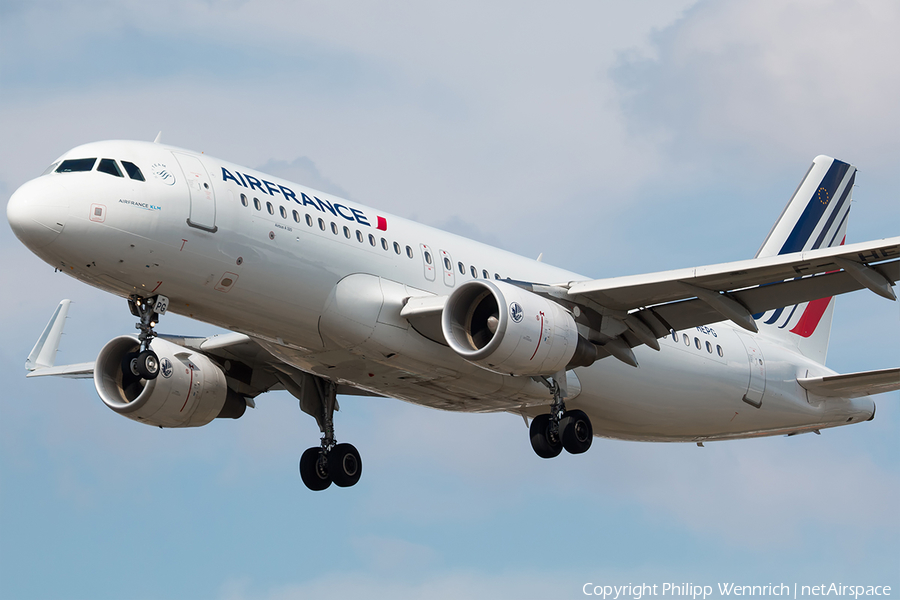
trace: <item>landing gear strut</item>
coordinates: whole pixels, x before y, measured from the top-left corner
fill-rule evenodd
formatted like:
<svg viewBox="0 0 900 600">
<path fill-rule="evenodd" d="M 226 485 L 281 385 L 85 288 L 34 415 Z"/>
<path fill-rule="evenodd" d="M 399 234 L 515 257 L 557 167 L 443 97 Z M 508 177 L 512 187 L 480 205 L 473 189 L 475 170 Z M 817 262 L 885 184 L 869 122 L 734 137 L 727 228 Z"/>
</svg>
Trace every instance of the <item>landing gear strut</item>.
<svg viewBox="0 0 900 600">
<path fill-rule="evenodd" d="M 542 458 L 552 458 L 558 456 L 563 448 L 571 454 L 582 454 L 590 448 L 593 437 L 592 425 L 587 415 L 581 410 L 566 411 L 564 400 L 566 393 L 564 372 L 559 372 L 550 380 L 542 376 L 539 381 L 548 387 L 553 397 L 550 413 L 540 415 L 534 418 L 530 427 L 530 440 L 535 453 Z"/>
<path fill-rule="evenodd" d="M 300 400 L 300 408 L 315 418 L 323 435 L 319 446 L 309 448 L 302 454 L 299 465 L 301 479 L 310 490 L 319 491 L 326 489 L 333 483 L 340 487 L 351 487 L 359 481 L 362 471 L 362 462 L 358 451 L 353 445 L 346 443 L 336 443 L 333 420 L 334 411 L 339 409 L 336 397 L 336 385 L 332 381 L 307 374 L 295 376 L 278 376 L 286 389 Z"/>
<path fill-rule="evenodd" d="M 160 371 L 160 363 L 157 355 L 150 347 L 153 338 L 157 335 L 153 329 L 158 322 L 160 315 L 165 314 L 169 301 L 167 297 L 159 295 L 148 298 L 132 295 L 129 299 L 129 307 L 133 315 L 141 320 L 134 326 L 141 331 L 138 337 L 140 344 L 140 349 L 138 354 L 130 360 L 130 369 L 133 375 L 149 380 L 155 379 Z"/>
</svg>

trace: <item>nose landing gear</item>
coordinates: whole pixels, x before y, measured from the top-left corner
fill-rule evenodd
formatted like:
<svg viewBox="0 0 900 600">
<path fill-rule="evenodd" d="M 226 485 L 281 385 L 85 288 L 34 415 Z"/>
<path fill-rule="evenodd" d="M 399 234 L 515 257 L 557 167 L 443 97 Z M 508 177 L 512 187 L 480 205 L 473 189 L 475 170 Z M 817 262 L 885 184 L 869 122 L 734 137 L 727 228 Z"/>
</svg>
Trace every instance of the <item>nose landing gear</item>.
<svg viewBox="0 0 900 600">
<path fill-rule="evenodd" d="M 141 331 L 138 337 L 140 344 L 140 352 L 132 358 L 129 365 L 132 374 L 147 380 L 155 379 L 159 375 L 160 369 L 160 363 L 157 355 L 149 346 L 156 334 L 153 328 L 158 323 L 160 315 L 165 314 L 169 301 L 166 296 L 158 295 L 146 299 L 137 295 L 131 295 L 129 299 L 129 307 L 132 314 L 141 320 L 134 326 Z"/>
<path fill-rule="evenodd" d="M 590 448 L 593 437 L 592 425 L 588 416 L 581 410 L 566 411 L 564 400 L 566 395 L 565 382 L 565 372 L 558 373 L 550 380 L 544 377 L 537 379 L 548 387 L 553 397 L 550 413 L 537 416 L 532 421 L 530 428 L 530 439 L 533 450 L 541 458 L 553 458 L 559 455 L 563 448 L 571 454 L 582 454 Z"/>
</svg>

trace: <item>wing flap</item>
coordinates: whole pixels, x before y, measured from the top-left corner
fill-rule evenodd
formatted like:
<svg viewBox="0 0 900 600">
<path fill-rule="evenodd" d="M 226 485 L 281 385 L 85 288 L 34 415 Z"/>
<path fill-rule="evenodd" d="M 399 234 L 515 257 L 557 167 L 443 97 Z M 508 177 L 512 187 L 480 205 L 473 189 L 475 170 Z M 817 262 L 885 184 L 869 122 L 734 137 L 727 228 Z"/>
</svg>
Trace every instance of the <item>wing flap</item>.
<svg viewBox="0 0 900 600">
<path fill-rule="evenodd" d="M 886 369 L 831 376 L 808 378 L 797 378 L 798 383 L 808 391 L 817 395 L 827 397 L 833 397 L 852 398 L 900 390 L 900 368 Z"/>
<path fill-rule="evenodd" d="M 751 314 L 757 314 L 774 309 L 855 291 L 864 288 L 852 277 L 843 271 L 809 278 L 794 280 L 733 292 L 728 294 L 746 307 Z M 671 329 L 680 330 L 722 321 L 724 316 L 700 299 L 690 299 L 654 306 L 651 311 L 663 320 Z M 895 281 L 900 279 L 900 263 L 896 262 L 877 267 L 879 271 Z M 645 308 L 631 314 L 642 316 L 652 309 Z"/>
</svg>

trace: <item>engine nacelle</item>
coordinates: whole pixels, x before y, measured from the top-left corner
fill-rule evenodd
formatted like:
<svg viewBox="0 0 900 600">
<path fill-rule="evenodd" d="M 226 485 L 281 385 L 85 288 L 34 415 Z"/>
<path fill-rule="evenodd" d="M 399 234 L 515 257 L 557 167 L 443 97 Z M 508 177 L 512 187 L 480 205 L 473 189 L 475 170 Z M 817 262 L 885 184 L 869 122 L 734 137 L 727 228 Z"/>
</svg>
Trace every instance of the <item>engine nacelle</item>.
<svg viewBox="0 0 900 600">
<path fill-rule="evenodd" d="M 158 338 L 151 341 L 151 347 L 159 357 L 160 373 L 155 379 L 145 380 L 132 373 L 130 363 L 140 350 L 139 340 L 130 336 L 120 336 L 108 342 L 99 353 L 94 369 L 94 381 L 98 394 L 106 405 L 121 415 L 146 424 L 170 428 L 203 426 L 218 417 L 239 418 L 246 409 L 246 401 L 227 387 L 225 376 L 221 369 L 206 356 Z"/>
<path fill-rule="evenodd" d="M 449 296 L 442 315 L 442 329 L 444 337 L 452 349 L 466 360 L 493 372 L 518 375 L 550 375 L 574 366 L 580 366 L 593 362 L 589 355 L 597 355 L 594 346 L 579 336 L 573 316 L 560 304 L 508 283 L 488 280 L 474 280 L 462 284 Z"/>
</svg>

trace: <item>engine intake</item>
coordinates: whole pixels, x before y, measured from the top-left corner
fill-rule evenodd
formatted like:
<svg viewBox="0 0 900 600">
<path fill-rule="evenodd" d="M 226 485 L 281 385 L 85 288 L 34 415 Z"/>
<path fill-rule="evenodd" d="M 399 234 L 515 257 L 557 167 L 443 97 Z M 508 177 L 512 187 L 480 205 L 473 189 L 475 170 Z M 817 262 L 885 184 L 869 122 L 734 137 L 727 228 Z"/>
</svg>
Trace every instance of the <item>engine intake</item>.
<svg viewBox="0 0 900 600">
<path fill-rule="evenodd" d="M 107 343 L 99 353 L 94 369 L 94 382 L 99 396 L 106 405 L 121 415 L 146 424 L 164 427 L 198 427 L 209 423 L 215 418 L 240 418 L 246 409 L 245 399 L 228 388 L 224 372 L 206 356 L 161 339 L 154 339 L 150 345 L 160 359 L 160 375 L 153 380 L 145 380 L 132 373 L 130 363 L 140 350 L 139 340 L 130 336 L 120 336 Z"/>
<path fill-rule="evenodd" d="M 590 342 L 579 336 L 574 318 L 562 305 L 518 287 L 501 281 L 474 280 L 462 284 L 449 296 L 442 315 L 442 331 L 450 347 L 467 361 L 494 372 L 517 375 L 549 375 L 576 366 L 585 366 L 596 360 L 596 348 Z"/>
</svg>

